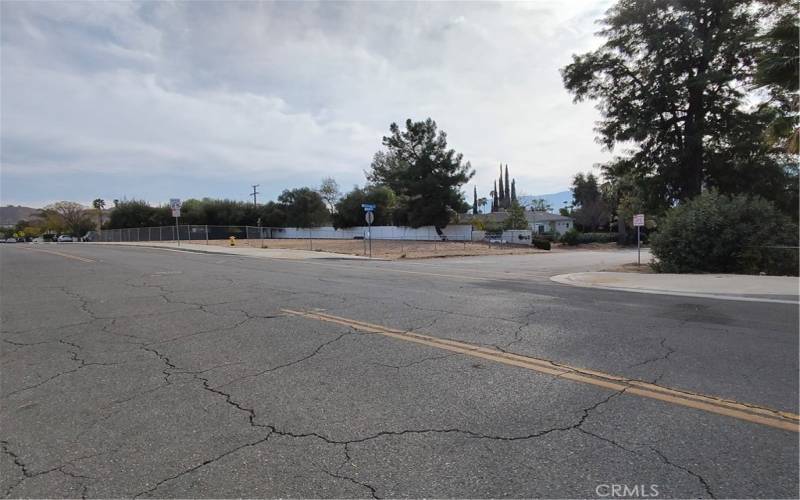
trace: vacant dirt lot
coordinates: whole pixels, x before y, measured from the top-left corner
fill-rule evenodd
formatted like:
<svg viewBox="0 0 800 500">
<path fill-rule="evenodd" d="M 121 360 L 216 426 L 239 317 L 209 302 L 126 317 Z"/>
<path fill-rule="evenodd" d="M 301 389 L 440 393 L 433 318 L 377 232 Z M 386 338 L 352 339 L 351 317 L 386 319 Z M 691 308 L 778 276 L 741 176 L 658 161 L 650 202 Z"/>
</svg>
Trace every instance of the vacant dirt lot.
<svg viewBox="0 0 800 500">
<path fill-rule="evenodd" d="M 526 246 L 504 245 L 489 245 L 483 242 L 446 242 L 391 240 L 372 240 L 372 256 L 377 258 L 396 259 L 406 258 L 410 259 L 458 256 L 541 253 L 546 251 Z M 313 250 L 354 255 L 365 255 L 365 242 L 361 240 L 330 240 L 318 239 L 310 241 L 305 239 L 264 239 L 263 243 L 264 247 L 276 249 L 290 249 Z M 236 246 L 246 246 L 257 247 L 261 246 L 261 240 L 250 239 L 236 240 Z M 217 245 L 229 245 L 228 240 L 211 240 L 208 244 Z M 206 244 L 202 241 L 193 241 L 193 243 Z"/>
</svg>

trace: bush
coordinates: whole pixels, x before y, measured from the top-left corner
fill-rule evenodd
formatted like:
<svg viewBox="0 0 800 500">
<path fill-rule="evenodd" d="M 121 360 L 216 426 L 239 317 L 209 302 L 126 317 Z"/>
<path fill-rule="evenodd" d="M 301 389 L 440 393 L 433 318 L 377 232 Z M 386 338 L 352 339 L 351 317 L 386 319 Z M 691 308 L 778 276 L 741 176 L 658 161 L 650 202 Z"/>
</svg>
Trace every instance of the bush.
<svg viewBox="0 0 800 500">
<path fill-rule="evenodd" d="M 618 235 L 614 233 L 581 233 L 573 228 L 569 230 L 562 235 L 560 240 L 561 242 L 572 246 L 580 244 L 597 243 L 606 243 L 613 242 L 617 240 Z"/>
<path fill-rule="evenodd" d="M 565 232 L 561 237 L 561 242 L 568 245 L 573 246 L 577 245 L 579 242 L 579 233 L 576 229 L 572 228 Z"/>
<path fill-rule="evenodd" d="M 608 243 L 617 241 L 618 235 L 615 233 L 579 233 L 578 238 L 578 244 L 597 243 Z"/>
<path fill-rule="evenodd" d="M 556 241 L 558 239 L 556 233 L 552 232 L 546 232 L 542 233 L 535 233 L 535 237 L 539 239 L 546 240 L 552 242 Z"/>
<path fill-rule="evenodd" d="M 695 198 L 668 211 L 660 223 L 658 232 L 650 236 L 651 250 L 658 261 L 653 267 L 658 271 L 676 273 L 709 272 L 755 274 L 762 272 L 776 275 L 798 275 L 797 227 L 771 203 L 761 198 L 742 195 L 726 196 L 714 191 L 708 191 Z"/>
<path fill-rule="evenodd" d="M 532 240 L 532 243 L 534 247 L 545 250 L 551 250 L 551 243 L 550 241 L 546 239 L 538 238 L 534 237 Z"/>
</svg>

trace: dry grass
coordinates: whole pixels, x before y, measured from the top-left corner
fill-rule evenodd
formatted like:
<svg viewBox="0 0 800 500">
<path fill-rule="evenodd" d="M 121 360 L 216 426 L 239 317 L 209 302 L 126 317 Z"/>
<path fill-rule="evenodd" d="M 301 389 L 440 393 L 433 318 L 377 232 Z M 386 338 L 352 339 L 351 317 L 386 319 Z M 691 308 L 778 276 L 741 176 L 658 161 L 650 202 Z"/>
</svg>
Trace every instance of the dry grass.
<svg viewBox="0 0 800 500">
<path fill-rule="evenodd" d="M 372 240 L 372 257 L 388 259 L 415 259 L 460 256 L 524 254 L 547 252 L 530 246 L 504 245 L 489 245 L 484 242 L 446 242 L 391 240 Z M 333 240 L 317 239 L 310 241 L 306 239 L 264 239 L 263 243 L 265 248 L 282 249 L 311 250 L 354 255 L 365 255 L 365 242 L 361 240 Z M 236 240 L 236 246 L 248 246 L 257 248 L 261 245 L 261 240 L 251 239 Z M 229 246 L 228 240 L 211 240 L 208 244 Z M 205 241 L 193 241 L 193 243 L 205 244 Z"/>
<path fill-rule="evenodd" d="M 649 264 L 650 263 L 643 260 L 641 266 L 636 263 L 630 263 L 605 269 L 602 271 L 613 272 L 626 272 L 635 273 L 650 274 L 655 272 Z"/>
</svg>

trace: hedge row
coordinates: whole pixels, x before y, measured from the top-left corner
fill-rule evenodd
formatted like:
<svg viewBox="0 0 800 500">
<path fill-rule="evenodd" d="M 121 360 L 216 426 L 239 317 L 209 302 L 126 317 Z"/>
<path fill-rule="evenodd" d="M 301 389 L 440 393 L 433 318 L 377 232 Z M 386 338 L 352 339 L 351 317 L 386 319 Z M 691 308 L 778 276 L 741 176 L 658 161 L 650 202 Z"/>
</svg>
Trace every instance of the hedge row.
<svg viewBox="0 0 800 500">
<path fill-rule="evenodd" d="M 605 243 L 616 242 L 618 237 L 617 233 L 581 233 L 576 230 L 572 229 L 562 235 L 561 242 L 570 245 L 574 245 L 592 243 Z"/>
</svg>

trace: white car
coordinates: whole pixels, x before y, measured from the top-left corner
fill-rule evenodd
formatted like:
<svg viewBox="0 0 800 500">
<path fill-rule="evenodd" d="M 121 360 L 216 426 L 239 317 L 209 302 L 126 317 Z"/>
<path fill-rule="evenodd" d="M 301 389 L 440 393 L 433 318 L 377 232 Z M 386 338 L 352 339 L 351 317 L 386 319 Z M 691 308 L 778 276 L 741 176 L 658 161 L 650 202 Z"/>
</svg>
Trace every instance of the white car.
<svg viewBox="0 0 800 500">
<path fill-rule="evenodd" d="M 57 242 L 73 242 L 73 240 L 72 236 L 68 235 L 61 235 L 57 237 Z"/>
</svg>

